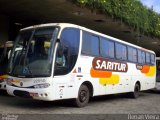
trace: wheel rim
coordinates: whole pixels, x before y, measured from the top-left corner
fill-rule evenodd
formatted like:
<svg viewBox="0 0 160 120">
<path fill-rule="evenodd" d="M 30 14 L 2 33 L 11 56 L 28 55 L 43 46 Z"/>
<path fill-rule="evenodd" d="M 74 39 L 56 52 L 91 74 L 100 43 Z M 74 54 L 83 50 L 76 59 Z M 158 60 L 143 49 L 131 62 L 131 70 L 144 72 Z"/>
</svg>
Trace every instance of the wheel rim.
<svg viewBox="0 0 160 120">
<path fill-rule="evenodd" d="M 82 90 L 79 95 L 79 98 L 80 102 L 83 102 L 87 100 L 87 91 L 83 90 Z"/>
</svg>

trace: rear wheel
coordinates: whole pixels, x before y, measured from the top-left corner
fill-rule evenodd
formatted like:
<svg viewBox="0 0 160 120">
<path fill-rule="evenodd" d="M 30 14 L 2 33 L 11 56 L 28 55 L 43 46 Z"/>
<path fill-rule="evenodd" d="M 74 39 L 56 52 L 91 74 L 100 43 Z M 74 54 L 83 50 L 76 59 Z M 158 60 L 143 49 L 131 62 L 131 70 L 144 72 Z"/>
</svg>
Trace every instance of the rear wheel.
<svg viewBox="0 0 160 120">
<path fill-rule="evenodd" d="M 88 87 L 85 85 L 81 85 L 80 90 L 79 88 L 78 98 L 76 98 L 74 102 L 75 106 L 79 107 L 83 107 L 87 105 L 89 101 L 89 93 L 90 95 Z"/>
<path fill-rule="evenodd" d="M 134 88 L 134 92 L 131 93 L 131 97 L 134 98 L 138 98 L 139 97 L 140 89 L 140 85 L 137 83 L 136 83 Z"/>
</svg>

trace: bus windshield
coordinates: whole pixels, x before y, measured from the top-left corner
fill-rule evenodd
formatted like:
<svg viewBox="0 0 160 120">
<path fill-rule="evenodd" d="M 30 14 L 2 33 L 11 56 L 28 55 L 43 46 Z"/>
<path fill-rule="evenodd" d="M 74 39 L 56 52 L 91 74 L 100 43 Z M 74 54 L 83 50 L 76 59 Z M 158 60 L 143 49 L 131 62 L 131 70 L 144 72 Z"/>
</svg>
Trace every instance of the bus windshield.
<svg viewBox="0 0 160 120">
<path fill-rule="evenodd" d="M 21 31 L 16 40 L 13 50 L 11 54 L 9 66 L 9 73 L 11 76 L 22 77 L 47 77 L 51 76 L 51 72 L 53 55 L 53 49 L 54 45 L 58 32 L 58 28 L 54 27 L 42 27 L 44 28 L 40 28 L 25 30 Z"/>
</svg>

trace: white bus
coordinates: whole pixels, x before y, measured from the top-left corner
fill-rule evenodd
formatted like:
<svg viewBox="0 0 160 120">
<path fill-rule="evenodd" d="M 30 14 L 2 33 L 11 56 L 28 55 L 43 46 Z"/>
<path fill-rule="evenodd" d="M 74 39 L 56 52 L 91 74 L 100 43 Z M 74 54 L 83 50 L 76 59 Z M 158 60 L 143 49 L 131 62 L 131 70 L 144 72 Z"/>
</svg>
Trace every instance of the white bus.
<svg viewBox="0 0 160 120">
<path fill-rule="evenodd" d="M 11 57 L 9 65 L 9 73 L 10 77 L 7 82 L 7 91 L 10 95 L 41 100 L 50 101 L 66 99 L 73 99 L 75 105 L 79 107 L 85 106 L 89 101 L 90 97 L 110 94 L 123 93 L 130 93 L 134 98 L 138 97 L 139 91 L 151 89 L 155 87 L 156 67 L 155 58 L 155 54 L 153 51 L 149 50 L 143 48 L 120 40 L 94 31 L 80 26 L 71 24 L 63 23 L 58 23 L 56 24 L 44 24 L 25 28 L 21 30 L 19 35 L 16 40 L 14 48 L 11 54 Z M 17 47 L 21 47 L 23 49 L 17 55 L 14 51 Z"/>
<path fill-rule="evenodd" d="M 156 63 L 157 67 L 156 80 L 156 85 L 155 89 L 158 90 L 160 90 L 160 57 L 156 57 Z"/>
<path fill-rule="evenodd" d="M 6 42 L 2 45 L 0 47 L 0 89 L 5 90 L 6 90 L 6 81 L 8 77 L 7 72 L 8 63 L 9 59 L 9 55 L 8 54 L 9 52 L 12 48 L 14 43 L 12 42 L 14 41 L 8 41 Z"/>
<path fill-rule="evenodd" d="M 8 72 L 7 67 L 8 69 L 9 58 L 11 53 L 12 47 L 13 49 L 14 42 L 12 41 L 8 41 L 6 42 L 2 45 L 0 47 L 0 89 L 2 90 L 6 90 L 6 82 L 8 78 Z M 21 49 L 22 48 L 17 48 L 16 47 L 15 52 L 19 52 Z"/>
</svg>

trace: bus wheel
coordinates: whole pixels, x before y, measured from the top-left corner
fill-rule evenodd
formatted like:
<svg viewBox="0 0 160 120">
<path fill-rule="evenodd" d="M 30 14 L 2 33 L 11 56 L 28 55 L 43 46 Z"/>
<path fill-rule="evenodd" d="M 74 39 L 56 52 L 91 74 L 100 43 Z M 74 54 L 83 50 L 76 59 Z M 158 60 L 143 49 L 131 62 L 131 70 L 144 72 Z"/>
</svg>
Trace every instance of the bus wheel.
<svg viewBox="0 0 160 120">
<path fill-rule="evenodd" d="M 134 98 L 138 98 L 139 97 L 140 89 L 140 85 L 137 83 L 136 83 L 134 88 L 134 92 L 131 93 L 131 97 Z"/>
<path fill-rule="evenodd" d="M 89 101 L 89 90 L 87 86 L 85 85 L 81 85 L 80 90 L 79 88 L 78 98 L 76 98 L 74 102 L 76 104 L 74 105 L 78 107 L 82 107 L 86 106 Z"/>
</svg>

